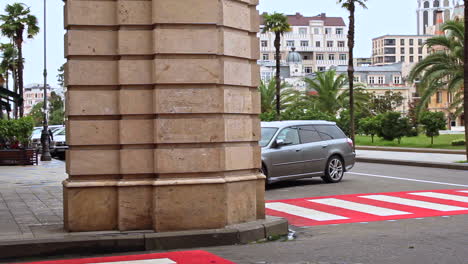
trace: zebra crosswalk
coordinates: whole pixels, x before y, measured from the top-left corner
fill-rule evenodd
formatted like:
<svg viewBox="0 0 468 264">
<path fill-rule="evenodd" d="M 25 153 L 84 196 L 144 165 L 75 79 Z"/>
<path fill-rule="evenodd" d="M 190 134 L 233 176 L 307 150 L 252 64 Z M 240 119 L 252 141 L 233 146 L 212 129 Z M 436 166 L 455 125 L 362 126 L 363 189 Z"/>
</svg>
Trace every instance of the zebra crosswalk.
<svg viewBox="0 0 468 264">
<path fill-rule="evenodd" d="M 325 197 L 307 198 L 273 201 L 266 202 L 266 209 L 267 215 L 283 217 L 287 218 L 290 224 L 297 226 L 307 226 L 364 222 L 404 219 L 451 215 L 468 214 L 468 190 L 436 190 L 432 191 L 419 191 L 387 193 L 342 195 Z"/>
</svg>

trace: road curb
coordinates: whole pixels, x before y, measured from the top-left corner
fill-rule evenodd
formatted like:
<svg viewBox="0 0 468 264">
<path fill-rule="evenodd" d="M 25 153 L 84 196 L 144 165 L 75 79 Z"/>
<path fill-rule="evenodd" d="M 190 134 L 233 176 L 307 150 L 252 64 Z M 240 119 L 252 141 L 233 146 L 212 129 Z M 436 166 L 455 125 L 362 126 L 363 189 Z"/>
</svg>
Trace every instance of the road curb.
<svg viewBox="0 0 468 264">
<path fill-rule="evenodd" d="M 366 150 L 381 151 L 402 152 L 423 153 L 431 153 L 444 154 L 448 154 L 465 155 L 467 151 L 463 150 L 459 150 L 441 149 L 435 149 L 413 148 L 409 148 L 389 147 L 367 146 L 356 146 L 357 151 L 358 150 Z"/>
<path fill-rule="evenodd" d="M 9 260 L 16 261 L 22 257 L 48 256 L 62 254 L 79 254 L 88 255 L 96 253 L 112 253 L 138 251 L 153 250 L 166 250 L 194 248 L 226 245 L 245 244 L 257 241 L 271 236 L 288 234 L 288 223 L 286 219 L 274 217 L 267 217 L 267 219 L 255 221 L 247 223 L 228 226 L 223 229 L 219 229 L 188 231 L 155 233 L 153 232 L 126 232 L 93 234 L 89 232 L 82 234 L 77 233 L 69 234 L 64 234 L 59 237 L 55 237 L 39 239 L 0 241 L 0 260 Z"/>
<path fill-rule="evenodd" d="M 425 162 L 413 161 L 395 160 L 385 159 L 365 158 L 361 158 L 357 157 L 355 162 L 371 163 L 388 164 L 395 165 L 412 166 L 421 167 L 440 168 L 445 169 L 464 170 L 468 170 L 468 164 L 453 164 L 447 163 Z"/>
</svg>

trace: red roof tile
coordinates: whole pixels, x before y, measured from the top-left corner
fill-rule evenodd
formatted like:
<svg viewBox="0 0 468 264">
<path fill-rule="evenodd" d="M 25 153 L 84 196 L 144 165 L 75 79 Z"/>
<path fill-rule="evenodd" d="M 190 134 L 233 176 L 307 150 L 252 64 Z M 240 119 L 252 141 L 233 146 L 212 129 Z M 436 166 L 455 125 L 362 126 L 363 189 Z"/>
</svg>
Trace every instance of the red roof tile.
<svg viewBox="0 0 468 264">
<path fill-rule="evenodd" d="M 344 22 L 343 18 L 339 17 L 327 17 L 325 13 L 323 13 L 317 16 L 307 17 L 306 17 L 299 13 L 294 14 L 296 15 L 287 15 L 289 24 L 292 26 L 307 26 L 309 25 L 309 21 L 314 20 L 320 20 L 324 21 L 324 25 L 327 26 L 346 26 L 345 22 Z M 260 24 L 263 25 L 263 16 L 261 16 Z"/>
</svg>

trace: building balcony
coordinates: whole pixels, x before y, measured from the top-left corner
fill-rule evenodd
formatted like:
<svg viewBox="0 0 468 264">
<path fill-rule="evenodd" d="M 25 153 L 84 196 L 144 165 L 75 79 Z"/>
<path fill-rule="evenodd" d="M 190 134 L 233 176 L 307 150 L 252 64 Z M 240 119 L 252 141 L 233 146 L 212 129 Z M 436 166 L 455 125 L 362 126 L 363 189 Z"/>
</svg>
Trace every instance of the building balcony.
<svg viewBox="0 0 468 264">
<path fill-rule="evenodd" d="M 346 60 L 317 60 L 316 63 L 317 66 L 336 66 L 347 65 L 348 63 L 348 61 Z"/>
</svg>

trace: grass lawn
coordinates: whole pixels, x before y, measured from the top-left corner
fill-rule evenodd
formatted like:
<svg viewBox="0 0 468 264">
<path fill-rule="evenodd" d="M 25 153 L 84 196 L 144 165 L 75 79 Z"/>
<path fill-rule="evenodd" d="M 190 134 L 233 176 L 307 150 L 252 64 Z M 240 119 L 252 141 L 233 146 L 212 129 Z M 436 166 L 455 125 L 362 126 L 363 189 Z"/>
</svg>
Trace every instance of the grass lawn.
<svg viewBox="0 0 468 264">
<path fill-rule="evenodd" d="M 374 143 L 371 142 L 371 137 L 369 136 L 356 135 L 356 146 L 377 146 L 398 147 L 421 148 L 428 148 L 451 149 L 465 149 L 465 146 L 452 146 L 451 143 L 454 140 L 464 139 L 464 134 L 459 134 L 455 135 L 441 135 L 434 138 L 434 145 L 431 146 L 431 139 L 424 135 L 420 135 L 417 137 L 403 137 L 399 145 L 397 140 L 391 141 L 386 141 L 376 136 L 374 138 Z"/>
</svg>

